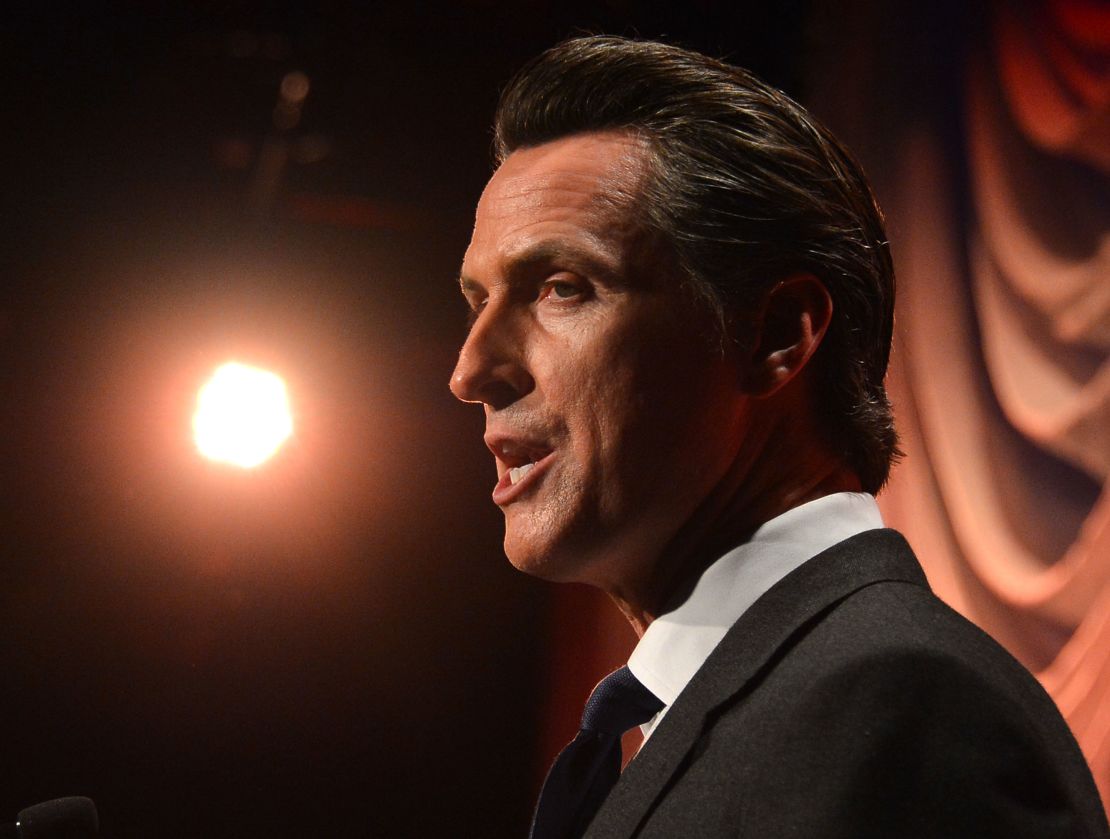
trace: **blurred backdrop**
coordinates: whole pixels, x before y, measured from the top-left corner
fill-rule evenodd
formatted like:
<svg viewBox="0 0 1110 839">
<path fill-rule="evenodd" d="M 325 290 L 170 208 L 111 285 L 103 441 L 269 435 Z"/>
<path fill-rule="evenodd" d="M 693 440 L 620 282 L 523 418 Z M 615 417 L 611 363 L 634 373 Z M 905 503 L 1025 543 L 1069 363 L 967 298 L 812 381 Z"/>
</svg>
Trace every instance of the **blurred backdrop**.
<svg viewBox="0 0 1110 839">
<path fill-rule="evenodd" d="M 3 33 L 7 106 L 2 340 L 3 564 L 0 570 L 0 822 L 35 801 L 78 792 L 97 800 L 106 836 L 518 836 L 526 827 L 542 763 L 537 737 L 549 659 L 550 590 L 510 569 L 500 550 L 500 514 L 488 499 L 495 477 L 479 410 L 456 403 L 446 387 L 466 318 L 456 279 L 478 195 L 490 171 L 490 122 L 499 87 L 525 59 L 579 29 L 663 35 L 746 61 L 786 86 L 796 80 L 804 20 L 802 3 L 642 8 L 629 4 L 478 2 L 421 4 L 311 4 L 280 10 L 254 3 L 50 4 L 32 14 L 9 10 Z M 202 461 L 192 446 L 189 423 L 198 386 L 227 357 L 265 366 L 285 376 L 296 415 L 296 435 L 272 462 L 246 473 Z"/>
<path fill-rule="evenodd" d="M 465 328 L 455 281 L 477 198 L 490 171 L 490 122 L 499 87 L 526 58 L 580 30 L 661 37 L 742 63 L 811 106 L 856 147 L 886 203 L 905 293 L 893 385 L 910 452 L 885 501 L 888 517 L 908 532 L 940 593 L 997 635 L 1046 681 L 1074 722 L 1105 792 L 1110 779 L 1109 665 L 1108 364 L 1106 87 L 1110 24 L 1094 2 L 989 5 L 786 2 L 597 3 L 468 1 L 418 4 L 321 3 L 295 10 L 245 2 L 64 7 L 5 13 L 3 86 L 7 105 L 0 334 L 0 688 L 0 822 L 38 800 L 79 793 L 97 800 L 105 837 L 523 836 L 546 762 L 571 735 L 586 692 L 633 644 L 632 634 L 596 595 L 525 579 L 504 561 L 480 410 L 454 402 L 445 385 Z M 188 428 L 198 386 L 229 357 L 270 368 L 287 379 L 296 433 L 273 461 L 247 473 L 199 459 Z M 1083 128 L 1079 145 L 1024 129 L 1020 108 L 1043 77 L 996 72 L 1010 47 L 1030 44 L 1010 64 L 1033 69 L 1045 56 Z M 1013 276 L 1003 228 L 1046 257 L 983 305 L 982 278 Z M 1082 434 L 1030 432 L 1027 417 L 1079 399 Z M 994 388 L 1066 355 L 1061 374 L 1009 401 Z M 1036 200 L 1005 201 L 1010 171 L 1046 173 Z M 1081 326 L 1052 331 L 1062 300 L 1080 300 Z M 1034 204 L 1041 228 L 1019 210 L 990 227 L 981 210 Z M 993 333 L 1000 294 L 1021 312 Z M 952 464 L 974 461 L 970 489 Z M 936 370 L 954 377 L 938 396 Z M 1030 124 L 1059 125 L 1058 110 Z"/>
</svg>

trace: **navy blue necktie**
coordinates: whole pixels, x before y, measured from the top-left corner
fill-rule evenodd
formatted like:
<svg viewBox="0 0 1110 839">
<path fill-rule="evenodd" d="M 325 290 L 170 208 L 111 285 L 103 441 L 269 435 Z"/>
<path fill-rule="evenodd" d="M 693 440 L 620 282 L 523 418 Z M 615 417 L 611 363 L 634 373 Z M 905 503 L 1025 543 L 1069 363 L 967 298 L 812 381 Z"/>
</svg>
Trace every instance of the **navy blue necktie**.
<svg viewBox="0 0 1110 839">
<path fill-rule="evenodd" d="M 550 769 L 539 797 L 529 839 L 574 839 L 583 833 L 619 777 L 621 768 L 621 737 L 624 732 L 651 719 L 663 708 L 663 703 L 642 685 L 627 667 L 622 667 L 601 681 L 590 696 L 582 716 L 581 729 L 575 739 L 563 749 Z"/>
</svg>

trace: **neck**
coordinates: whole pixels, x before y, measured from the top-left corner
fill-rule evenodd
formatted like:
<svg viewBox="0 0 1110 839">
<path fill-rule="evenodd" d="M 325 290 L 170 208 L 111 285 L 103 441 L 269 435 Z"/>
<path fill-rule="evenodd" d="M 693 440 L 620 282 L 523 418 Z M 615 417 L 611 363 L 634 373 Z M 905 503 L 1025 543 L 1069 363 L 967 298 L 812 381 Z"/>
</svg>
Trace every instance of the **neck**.
<svg viewBox="0 0 1110 839">
<path fill-rule="evenodd" d="M 640 637 L 657 616 L 672 610 L 684 601 L 706 568 L 730 549 L 748 540 L 758 527 L 786 511 L 831 493 L 861 491 L 859 478 L 822 444 L 819 434 L 799 433 L 789 421 L 764 423 L 762 434 L 752 428 L 729 470 L 688 521 L 668 543 L 655 562 L 649 564 L 640 580 L 627 580 L 606 590 Z"/>
</svg>

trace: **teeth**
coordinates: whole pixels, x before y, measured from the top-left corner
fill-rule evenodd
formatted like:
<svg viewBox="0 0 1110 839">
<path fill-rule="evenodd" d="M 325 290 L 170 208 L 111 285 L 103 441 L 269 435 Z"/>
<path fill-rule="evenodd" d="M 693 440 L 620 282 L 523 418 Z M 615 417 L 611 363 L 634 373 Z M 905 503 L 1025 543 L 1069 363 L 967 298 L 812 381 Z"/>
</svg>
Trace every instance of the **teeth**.
<svg viewBox="0 0 1110 839">
<path fill-rule="evenodd" d="M 520 481 L 524 476 L 534 468 L 535 463 L 528 463 L 522 466 L 510 468 L 509 473 L 510 483 L 514 485 Z"/>
</svg>

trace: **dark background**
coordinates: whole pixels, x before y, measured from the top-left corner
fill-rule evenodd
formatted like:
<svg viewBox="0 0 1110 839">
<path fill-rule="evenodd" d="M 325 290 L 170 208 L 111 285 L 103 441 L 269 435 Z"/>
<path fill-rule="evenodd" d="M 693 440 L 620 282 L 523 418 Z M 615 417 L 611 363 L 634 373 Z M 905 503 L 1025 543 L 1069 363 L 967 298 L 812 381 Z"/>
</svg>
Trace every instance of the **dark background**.
<svg viewBox="0 0 1110 839">
<path fill-rule="evenodd" d="M 445 386 L 463 333 L 464 309 L 453 284 L 478 196 L 490 169 L 490 122 L 498 88 L 526 58 L 580 30 L 659 36 L 733 59 L 804 100 L 805 54 L 822 33 L 806 2 L 573 3 L 472 1 L 401 6 L 322 4 L 292 12 L 237 2 L 103 7 L 58 5 L 5 13 L 3 295 L 0 299 L 0 479 L 0 674 L 0 822 L 36 801 L 75 793 L 96 799 L 106 837 L 301 836 L 522 836 L 542 770 L 537 744 L 549 627 L 550 589 L 513 571 L 500 553 L 500 515 L 489 499 L 495 472 L 480 439 L 481 411 L 454 402 Z M 271 367 L 286 377 L 297 413 L 297 436 L 272 462 L 250 473 L 207 464 L 191 448 L 189 421 L 196 389 L 216 365 L 230 357 Z M 296 125 L 280 131 L 273 120 L 281 79 L 292 70 L 305 73 L 312 84 Z M 268 181 L 265 159 L 286 161 Z"/>
</svg>

